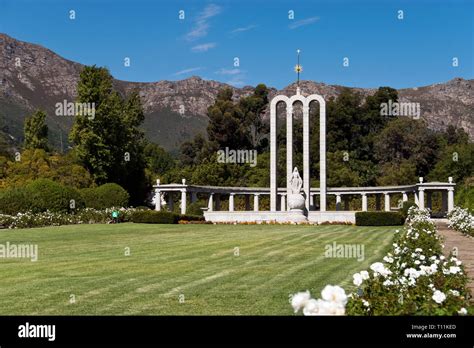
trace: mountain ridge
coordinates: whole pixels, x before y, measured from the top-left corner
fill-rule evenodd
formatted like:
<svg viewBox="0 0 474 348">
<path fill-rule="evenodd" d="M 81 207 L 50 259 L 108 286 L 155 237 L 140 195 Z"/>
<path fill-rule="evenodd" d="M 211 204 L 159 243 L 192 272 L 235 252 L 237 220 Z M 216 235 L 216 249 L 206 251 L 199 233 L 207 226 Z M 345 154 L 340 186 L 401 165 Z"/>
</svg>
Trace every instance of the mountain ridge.
<svg viewBox="0 0 474 348">
<path fill-rule="evenodd" d="M 58 102 L 75 100 L 79 73 L 84 65 L 64 58 L 53 51 L 40 45 L 17 40 L 0 32 L 0 130 L 18 142 L 21 141 L 24 118 L 36 108 L 44 108 L 48 113 L 47 123 L 51 131 L 50 140 L 56 148 L 67 147 L 67 134 L 73 123 L 73 117 L 54 116 L 54 105 Z M 136 82 L 114 79 L 113 86 L 122 93 L 128 93 L 134 89 L 138 89 L 142 100 L 146 117 L 143 127 L 148 139 L 158 143 L 169 150 L 176 151 L 182 142 L 190 139 L 199 132 L 205 132 L 207 121 L 206 110 L 214 101 L 220 89 L 228 87 L 233 89 L 235 99 L 251 94 L 253 86 L 238 88 L 219 81 L 205 80 L 195 75 L 182 80 L 173 81 L 163 80 L 152 82 Z M 399 89 L 399 102 L 419 102 L 421 106 L 421 115 L 432 129 L 441 130 L 451 124 L 465 129 L 471 139 L 474 139 L 474 80 L 455 78 L 446 82 L 419 87 Z M 300 86 L 303 94 L 321 94 L 326 100 L 331 97 L 335 97 L 345 88 L 356 89 L 364 98 L 376 92 L 377 88 L 361 88 L 327 84 L 320 82 L 302 80 Z M 292 83 L 280 90 L 269 86 L 269 98 L 279 93 L 292 96 L 296 89 L 296 84 Z"/>
</svg>

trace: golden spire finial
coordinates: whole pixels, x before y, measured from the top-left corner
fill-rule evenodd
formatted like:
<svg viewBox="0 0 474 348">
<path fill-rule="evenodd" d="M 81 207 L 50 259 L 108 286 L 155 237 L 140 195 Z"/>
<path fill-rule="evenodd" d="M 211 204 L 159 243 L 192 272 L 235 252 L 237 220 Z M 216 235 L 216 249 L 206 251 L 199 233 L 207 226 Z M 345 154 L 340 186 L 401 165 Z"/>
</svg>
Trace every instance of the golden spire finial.
<svg viewBox="0 0 474 348">
<path fill-rule="evenodd" d="M 297 49 L 297 64 L 294 68 L 294 70 L 297 74 L 297 86 L 299 87 L 300 74 L 303 70 L 302 66 L 300 64 L 300 49 Z"/>
</svg>

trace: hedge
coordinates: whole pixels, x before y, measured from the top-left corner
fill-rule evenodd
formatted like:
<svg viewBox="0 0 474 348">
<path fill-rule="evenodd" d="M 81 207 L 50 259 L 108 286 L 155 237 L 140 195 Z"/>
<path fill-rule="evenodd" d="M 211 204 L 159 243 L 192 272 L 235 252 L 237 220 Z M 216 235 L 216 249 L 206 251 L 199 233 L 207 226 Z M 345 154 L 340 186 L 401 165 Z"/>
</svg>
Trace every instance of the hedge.
<svg viewBox="0 0 474 348">
<path fill-rule="evenodd" d="M 8 188 L 0 191 L 0 213 L 12 215 L 29 211 L 33 213 L 43 212 L 48 210 L 52 212 L 70 212 L 84 207 L 84 203 L 80 194 L 76 189 L 66 186 L 48 179 L 38 179 L 21 188 Z"/>
<path fill-rule="evenodd" d="M 98 187 L 90 188 L 85 188 L 80 191 L 86 207 L 90 208 L 99 209 L 105 209 L 113 207 L 124 207 L 128 206 L 129 196 L 128 192 L 119 185 L 114 183 L 108 183 Z"/>
<path fill-rule="evenodd" d="M 401 213 L 397 212 L 356 212 L 356 226 L 388 226 L 403 225 L 405 221 L 404 217 Z"/>
<path fill-rule="evenodd" d="M 0 190 L 0 214 L 14 215 L 20 212 L 25 212 L 29 210 L 31 203 L 30 197 L 26 189 L 24 188 L 9 188 Z"/>
<path fill-rule="evenodd" d="M 202 217 L 191 215 L 182 215 L 170 212 L 160 211 L 146 210 L 148 211 L 137 211 L 131 214 L 131 221 L 135 223 L 141 223 L 164 224 L 177 224 L 180 220 L 189 221 L 202 221 L 203 219 Z"/>
</svg>

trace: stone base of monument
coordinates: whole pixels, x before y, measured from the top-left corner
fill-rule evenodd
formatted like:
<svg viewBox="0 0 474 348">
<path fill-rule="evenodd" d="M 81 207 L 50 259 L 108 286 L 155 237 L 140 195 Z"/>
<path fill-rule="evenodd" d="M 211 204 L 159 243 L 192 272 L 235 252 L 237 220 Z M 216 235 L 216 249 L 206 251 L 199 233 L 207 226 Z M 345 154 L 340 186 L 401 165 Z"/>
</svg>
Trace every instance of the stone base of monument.
<svg viewBox="0 0 474 348">
<path fill-rule="evenodd" d="M 315 224 L 326 223 L 355 223 L 355 211 L 332 211 L 328 212 L 310 211 L 306 217 L 302 210 L 295 211 L 289 210 L 291 211 L 279 211 L 275 212 L 267 211 L 236 211 L 232 212 L 226 211 L 205 211 L 204 214 L 205 220 L 210 222 L 223 223 L 252 223 L 250 222 L 259 223 L 264 222 L 269 223 L 273 222 L 280 223 L 311 223 Z"/>
</svg>

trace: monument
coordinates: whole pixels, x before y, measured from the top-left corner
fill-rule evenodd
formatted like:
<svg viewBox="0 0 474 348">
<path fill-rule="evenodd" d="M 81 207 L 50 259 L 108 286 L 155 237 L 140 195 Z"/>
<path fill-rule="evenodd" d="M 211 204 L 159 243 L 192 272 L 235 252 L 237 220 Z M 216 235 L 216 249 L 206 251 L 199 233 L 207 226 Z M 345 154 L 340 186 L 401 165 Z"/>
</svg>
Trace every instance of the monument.
<svg viewBox="0 0 474 348">
<path fill-rule="evenodd" d="M 349 210 L 349 200 L 356 196 L 360 196 L 361 211 L 369 211 L 368 196 L 374 197 L 375 210 L 382 210 L 382 197 L 385 211 L 400 208 L 400 204 L 408 200 L 408 194 L 413 195 L 414 202 L 421 208 L 425 208 L 425 193 L 427 197 L 427 207 L 431 208 L 431 195 L 437 191 L 442 193 L 442 212 L 450 212 L 454 206 L 454 184 L 451 177 L 447 182 L 439 182 L 425 183 L 420 177 L 420 182 L 410 185 L 375 187 L 346 187 L 326 188 L 326 104 L 322 95 L 312 94 L 304 97 L 299 85 L 299 76 L 302 68 L 299 62 L 300 51 L 298 50 L 298 64 L 294 67 L 298 75 L 296 92 L 294 96 L 278 95 L 270 101 L 270 187 L 232 187 L 188 185 L 184 178 L 181 184 L 160 184 L 159 180 L 155 186 L 155 209 L 159 211 L 164 204 L 163 193 L 167 193 L 168 209 L 173 210 L 174 194 L 180 195 L 180 212 L 185 215 L 189 192 L 192 203 L 197 201 L 199 195 L 209 201 L 204 213 L 205 220 L 215 222 L 243 222 L 322 223 L 355 223 L 355 210 Z M 320 162 L 319 187 L 310 188 L 310 109 L 316 102 L 319 106 L 319 158 Z M 278 125 L 277 106 L 281 103 L 286 105 L 286 187 L 278 187 L 278 154 L 277 129 Z M 293 105 L 298 102 L 302 103 L 303 119 L 303 169 L 301 177 L 297 167 L 293 167 Z M 260 198 L 264 195 L 270 195 L 269 210 L 260 210 Z M 234 203 L 235 196 L 243 196 L 245 200 L 245 210 L 237 210 Z M 335 196 L 335 210 L 327 211 L 327 195 Z M 221 210 L 221 199 L 228 196 L 228 210 Z M 395 195 L 401 198 L 395 208 L 391 204 L 391 198 Z M 319 194 L 319 211 L 315 203 L 315 198 Z M 250 204 L 253 195 L 253 210 Z M 334 206 L 333 200 L 330 206 Z"/>
</svg>

